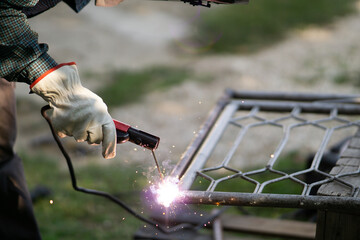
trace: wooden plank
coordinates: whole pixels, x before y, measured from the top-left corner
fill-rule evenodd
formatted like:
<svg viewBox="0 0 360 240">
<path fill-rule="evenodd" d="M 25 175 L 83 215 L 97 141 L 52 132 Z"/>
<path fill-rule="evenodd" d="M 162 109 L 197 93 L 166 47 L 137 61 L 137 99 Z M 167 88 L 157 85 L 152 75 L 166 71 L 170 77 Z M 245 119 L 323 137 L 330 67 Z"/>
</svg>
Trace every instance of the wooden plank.
<svg viewBox="0 0 360 240">
<path fill-rule="evenodd" d="M 349 158 L 343 157 L 338 160 L 337 165 L 351 166 L 355 167 L 360 166 L 360 158 Z"/>
<path fill-rule="evenodd" d="M 350 148 L 356 148 L 356 149 L 360 148 L 360 137 L 354 137 L 350 140 L 349 147 Z"/>
<path fill-rule="evenodd" d="M 197 240 L 213 240 L 211 234 L 205 233 L 198 233 L 200 232 L 193 229 L 185 229 L 168 233 L 164 233 L 155 228 L 151 226 L 147 226 L 146 228 L 144 227 L 141 228 L 134 234 L 133 239 L 136 240 L 167 240 L 171 239 L 172 240 L 190 240 L 188 239 Z"/>
<path fill-rule="evenodd" d="M 249 233 L 254 233 L 258 234 L 276 236 L 292 238 L 307 239 L 315 239 L 316 226 L 314 223 L 294 221 L 292 220 L 285 220 L 264 218 L 251 216 L 239 216 L 226 214 L 221 216 L 221 219 L 224 229 Z"/>
<path fill-rule="evenodd" d="M 354 213 L 359 215 L 354 215 L 347 213 L 337 213 L 330 210 L 328 211 L 318 211 L 316 235 L 316 240 L 360 240 L 360 230 L 359 226 L 360 220 L 360 213 Z M 335 167 L 331 170 L 330 174 L 335 176 L 341 174 L 354 172 L 358 171 L 360 164 L 360 128 L 355 135 L 350 141 L 350 143 L 342 154 Z M 330 183 L 324 184 L 319 188 L 318 195 L 337 196 L 350 196 L 352 192 L 350 187 L 340 183 L 337 180 Z M 360 186 L 360 175 L 342 177 L 341 180 L 351 184 L 355 187 Z M 358 196 L 354 196 L 359 198 L 359 193 Z"/>
<path fill-rule="evenodd" d="M 325 240 L 324 238 L 326 226 L 326 211 L 322 210 L 319 210 L 317 216 L 316 234 L 315 240 Z"/>
<path fill-rule="evenodd" d="M 316 223 L 303 222 L 291 220 L 287 220 L 267 218 L 260 217 L 239 215 L 229 214 L 221 214 L 220 219 L 222 227 L 225 231 L 234 232 L 239 232 L 252 234 L 274 236 L 287 238 L 306 239 L 314 239 L 316 230 Z M 207 215 L 204 214 L 201 218 L 197 213 L 197 215 L 177 214 L 171 217 L 166 217 L 161 214 L 153 215 L 152 218 L 160 222 L 166 221 L 167 224 L 178 223 L 183 223 L 198 224 L 202 222 L 206 219 Z M 206 227 L 212 227 L 212 223 L 206 225 Z"/>
<path fill-rule="evenodd" d="M 354 136 L 356 137 L 360 137 L 360 127 Z"/>
<path fill-rule="evenodd" d="M 339 174 L 353 173 L 358 171 L 360 167 L 360 129 L 353 138 L 352 136 L 349 144 L 342 154 L 340 158 L 337 162 L 336 165 L 330 172 L 331 175 L 336 176 L 341 175 Z M 349 185 L 343 184 L 338 181 L 332 181 L 332 182 L 324 184 L 320 187 L 318 191 L 318 195 L 333 196 L 352 196 L 352 189 Z M 355 187 L 360 186 L 360 174 L 356 174 L 356 175 L 341 177 L 341 180 Z"/>
<path fill-rule="evenodd" d="M 325 184 L 320 187 L 318 191 L 318 195 L 327 196 L 347 196 L 347 197 L 351 196 L 352 190 L 351 192 L 351 188 L 347 186 L 335 181 L 328 184 Z"/>
<path fill-rule="evenodd" d="M 357 166 L 342 165 L 338 165 L 334 167 L 330 172 L 330 174 L 335 176 L 338 175 L 343 174 L 356 172 L 357 171 L 359 167 Z"/>
<path fill-rule="evenodd" d="M 327 211 L 319 211 L 317 221 L 316 240 L 360 240 L 360 230 L 359 226 L 360 220 L 360 215 L 355 215 L 339 213 Z"/>
<path fill-rule="evenodd" d="M 347 148 L 341 155 L 341 157 L 356 158 L 360 158 L 360 149 L 354 148 Z"/>
<path fill-rule="evenodd" d="M 352 196 L 352 189 L 351 187 L 341 183 L 337 181 L 333 181 L 333 182 L 328 183 L 321 186 L 318 191 L 318 195 L 333 196 Z M 359 167 L 355 166 L 339 165 L 340 166 L 336 166 L 331 170 L 330 174 L 335 176 L 341 174 L 354 172 L 358 171 Z M 358 175 L 341 177 L 341 180 L 345 182 L 354 186 L 360 186 L 360 174 L 356 174 Z"/>
</svg>

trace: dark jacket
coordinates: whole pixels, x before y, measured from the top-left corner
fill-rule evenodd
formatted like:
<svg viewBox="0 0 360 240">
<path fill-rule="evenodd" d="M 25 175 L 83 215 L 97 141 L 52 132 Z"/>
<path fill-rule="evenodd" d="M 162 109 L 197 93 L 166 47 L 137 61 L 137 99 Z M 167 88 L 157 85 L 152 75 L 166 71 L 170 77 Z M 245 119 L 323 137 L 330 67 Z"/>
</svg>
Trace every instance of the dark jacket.
<svg viewBox="0 0 360 240">
<path fill-rule="evenodd" d="M 30 18 L 39 14 L 53 7 L 58 3 L 62 1 L 62 0 L 39 0 L 37 4 L 35 6 L 31 7 L 26 7 L 22 10 L 26 15 L 29 19 Z M 76 12 L 78 12 L 90 2 L 90 0 L 63 0 L 63 2 L 64 2 L 68 5 Z"/>
<path fill-rule="evenodd" d="M 60 0 L 0 0 L 0 77 L 10 81 L 26 82 L 29 85 L 47 71 L 58 65 L 52 57 L 47 54 L 48 48 L 47 44 L 39 43 L 37 33 L 32 30 L 26 18 L 35 16 L 55 6 Z M 79 12 L 84 6 L 88 4 L 90 0 L 64 0 L 75 12 Z"/>
</svg>

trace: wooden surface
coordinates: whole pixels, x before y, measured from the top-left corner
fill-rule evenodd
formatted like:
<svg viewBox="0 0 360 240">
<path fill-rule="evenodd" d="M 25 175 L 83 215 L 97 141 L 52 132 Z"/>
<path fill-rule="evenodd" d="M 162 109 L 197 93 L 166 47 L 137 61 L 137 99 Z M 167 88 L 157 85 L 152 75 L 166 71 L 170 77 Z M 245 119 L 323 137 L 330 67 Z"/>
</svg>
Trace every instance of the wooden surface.
<svg viewBox="0 0 360 240">
<path fill-rule="evenodd" d="M 318 191 L 318 195 L 331 196 L 353 196 L 353 190 L 351 186 L 360 187 L 360 174 L 358 173 L 360 165 L 360 131 L 358 131 L 355 136 L 351 138 L 350 142 L 344 151 L 341 155 L 339 160 L 337 162 L 336 166 L 331 170 L 330 174 L 334 176 L 349 173 L 356 173 L 356 174 L 348 176 L 341 177 L 340 179 L 345 182 L 349 184 L 349 185 L 344 184 L 338 181 L 334 181 L 326 184 L 324 184 L 320 187 Z M 355 197 L 360 197 L 358 193 Z"/>
<path fill-rule="evenodd" d="M 268 218 L 251 216 L 230 214 L 221 214 L 218 220 L 220 220 L 222 228 L 227 232 L 238 232 L 259 235 L 275 236 L 280 237 L 287 239 L 314 239 L 316 231 L 316 224 L 314 223 L 289 220 L 274 219 Z M 193 216 L 187 216 L 183 214 L 177 214 L 175 218 L 171 219 L 166 219 L 168 223 L 174 222 L 179 223 L 183 222 L 190 223 L 195 225 L 198 224 L 206 219 L 206 216 L 201 217 L 192 215 Z M 163 215 L 157 215 L 152 217 L 156 220 L 161 222 L 165 219 Z M 206 224 L 206 228 L 207 227 L 213 228 L 212 223 L 210 224 Z"/>
<path fill-rule="evenodd" d="M 330 174 L 334 176 L 338 176 L 342 174 L 351 173 L 356 173 L 351 175 L 339 178 L 342 180 L 351 185 L 353 187 L 341 183 L 338 181 L 334 181 L 321 186 L 318 191 L 318 195 L 335 196 L 347 196 L 360 197 L 356 191 L 351 191 L 360 186 L 360 174 L 358 173 L 360 166 L 360 129 L 351 139 L 348 145 L 337 162 L 335 167 L 331 170 Z M 316 240 L 360 240 L 360 212 L 340 213 L 330 209 L 326 211 L 319 211 L 318 214 L 316 234 Z"/>
<path fill-rule="evenodd" d="M 316 230 L 316 224 L 307 222 L 303 222 L 291 220 L 285 220 L 264 218 L 260 217 L 246 216 L 240 216 L 225 214 L 221 215 L 221 220 L 223 228 L 227 230 L 234 231 L 264 235 L 279 236 L 279 237 L 305 239 L 314 239 Z"/>
<path fill-rule="evenodd" d="M 318 223 L 316 233 L 316 240 L 360 240 L 360 226 L 359 228 L 360 220 L 360 215 L 355 215 L 339 213 L 328 211 L 319 211 L 318 216 Z"/>
</svg>

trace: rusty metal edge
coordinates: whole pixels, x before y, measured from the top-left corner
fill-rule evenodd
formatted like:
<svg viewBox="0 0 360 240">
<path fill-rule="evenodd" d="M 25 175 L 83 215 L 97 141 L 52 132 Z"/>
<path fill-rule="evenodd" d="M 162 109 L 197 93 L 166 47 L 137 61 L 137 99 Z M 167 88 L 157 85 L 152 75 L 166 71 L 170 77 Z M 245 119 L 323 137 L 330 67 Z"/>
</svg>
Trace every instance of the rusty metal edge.
<svg viewBox="0 0 360 240">
<path fill-rule="evenodd" d="M 327 209 L 337 210 L 341 212 L 350 212 L 353 214 L 360 214 L 360 199 L 352 197 L 316 196 L 305 196 L 281 194 L 261 194 L 233 192 L 214 192 L 192 191 L 183 191 L 182 198 L 178 201 L 184 204 L 202 204 L 215 205 L 242 206 L 265 207 L 297 208 L 328 210 Z"/>
<path fill-rule="evenodd" d="M 191 163 L 194 157 L 200 148 L 206 137 L 216 122 L 221 113 L 224 109 L 224 108 L 228 103 L 234 96 L 234 91 L 230 89 L 226 89 L 224 94 L 218 101 L 216 105 L 210 112 L 206 120 L 200 129 L 197 135 L 181 157 L 180 161 L 177 164 L 172 171 L 170 175 L 171 177 L 175 177 L 180 179 L 186 171 L 188 167 Z"/>
</svg>

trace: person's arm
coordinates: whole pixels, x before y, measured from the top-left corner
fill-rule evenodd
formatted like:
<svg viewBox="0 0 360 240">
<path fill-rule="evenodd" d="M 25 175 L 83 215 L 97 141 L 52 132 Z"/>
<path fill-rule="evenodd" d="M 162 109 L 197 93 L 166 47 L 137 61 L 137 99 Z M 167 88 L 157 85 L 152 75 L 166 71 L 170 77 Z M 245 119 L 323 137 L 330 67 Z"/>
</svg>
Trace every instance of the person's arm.
<svg viewBox="0 0 360 240">
<path fill-rule="evenodd" d="M 105 104 L 100 97 L 95 94 L 88 89 L 82 86 L 78 72 L 75 63 L 57 64 L 47 53 L 48 48 L 46 44 L 39 44 L 37 34 L 31 30 L 26 17 L 21 11 L 23 5 L 17 6 L 2 2 L 0 3 L 0 77 L 4 78 L 9 81 L 25 82 L 29 84 L 32 91 L 48 102 L 51 108 L 48 113 L 54 128 L 59 136 L 72 136 L 78 141 L 86 141 L 90 144 L 98 144 L 102 143 L 103 149 L 103 156 L 106 158 L 113 158 L 116 154 L 116 133 L 115 126 Z M 13 2 L 24 2 L 30 7 L 38 1 L 14 0 Z"/>
<path fill-rule="evenodd" d="M 32 83 L 44 73 L 58 64 L 47 53 L 49 47 L 45 44 L 38 44 L 38 34 L 30 29 L 26 16 L 20 11 L 24 7 L 30 7 L 35 5 L 39 0 L 30 0 L 28 1 L 9 1 L 14 4 L 12 5 L 3 1 L 0 4 L 0 77 L 4 78 L 9 81 L 26 82 L 28 85 Z"/>
</svg>

